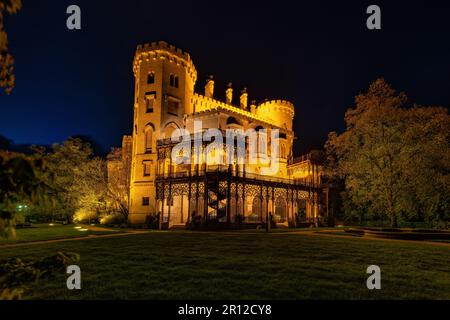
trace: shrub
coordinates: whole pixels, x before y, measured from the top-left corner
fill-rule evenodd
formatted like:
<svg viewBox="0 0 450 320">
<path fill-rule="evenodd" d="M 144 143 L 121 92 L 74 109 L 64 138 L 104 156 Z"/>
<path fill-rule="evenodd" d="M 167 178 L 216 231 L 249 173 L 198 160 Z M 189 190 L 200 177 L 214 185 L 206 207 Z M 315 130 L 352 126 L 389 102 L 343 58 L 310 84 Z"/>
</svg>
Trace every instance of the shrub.
<svg viewBox="0 0 450 320">
<path fill-rule="evenodd" d="M 235 222 L 238 224 L 242 224 L 244 221 L 244 216 L 241 214 L 237 214 L 235 217 Z"/>
<path fill-rule="evenodd" d="M 120 225 L 126 223 L 125 218 L 122 214 L 118 213 L 111 213 L 105 215 L 100 219 L 100 223 L 104 225 Z"/>
<path fill-rule="evenodd" d="M 194 213 L 191 219 L 190 225 L 190 229 L 197 230 L 195 229 L 200 229 L 202 225 L 202 217 L 200 215 L 196 215 Z"/>
<path fill-rule="evenodd" d="M 145 221 L 145 227 L 149 229 L 158 229 L 159 227 L 159 214 L 150 214 L 146 216 Z"/>
<path fill-rule="evenodd" d="M 78 254 L 75 253 L 59 252 L 52 256 L 40 259 L 39 261 L 24 262 L 21 259 L 15 258 L 4 261 L 0 261 L 0 300 L 6 300 L 21 299 L 24 292 L 28 289 L 31 284 L 36 283 L 43 278 L 49 278 L 58 272 L 65 272 L 66 269 L 70 264 L 78 262 L 80 258 Z"/>
<path fill-rule="evenodd" d="M 73 219 L 74 222 L 81 223 L 85 223 L 98 220 L 98 215 L 95 211 L 83 208 L 81 208 L 75 212 Z"/>
</svg>

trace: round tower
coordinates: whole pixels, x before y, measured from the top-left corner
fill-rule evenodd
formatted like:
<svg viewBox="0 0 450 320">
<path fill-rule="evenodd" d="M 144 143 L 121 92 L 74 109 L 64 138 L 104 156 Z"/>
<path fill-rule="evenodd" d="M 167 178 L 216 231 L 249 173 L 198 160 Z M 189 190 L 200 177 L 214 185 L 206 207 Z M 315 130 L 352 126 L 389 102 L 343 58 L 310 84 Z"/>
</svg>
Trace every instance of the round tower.
<svg viewBox="0 0 450 320">
<path fill-rule="evenodd" d="M 195 84 L 197 77 L 197 72 L 189 54 L 165 42 L 161 41 L 148 44 L 138 45 L 133 64 L 133 70 L 135 77 L 135 107 L 140 109 L 139 115 L 144 119 L 149 120 L 153 120 L 156 130 L 160 132 L 160 136 L 164 136 L 164 128 L 168 123 L 173 122 L 182 127 L 183 114 L 192 112 L 191 98 L 193 94 Z M 153 112 L 145 112 L 152 109 L 147 110 L 148 100 L 153 100 Z"/>
<path fill-rule="evenodd" d="M 183 128 L 183 115 L 192 112 L 192 106 L 191 101 L 197 76 L 197 72 L 189 54 L 165 42 L 161 41 L 137 46 L 133 64 L 133 71 L 135 78 L 134 114 L 133 137 L 132 166 L 130 193 L 130 223 L 140 223 L 144 221 L 147 214 L 156 214 L 155 191 L 155 179 L 157 163 L 156 144 L 158 139 L 170 138 L 173 131 L 178 128 Z"/>
<path fill-rule="evenodd" d="M 295 112 L 294 111 L 294 106 L 291 102 L 284 100 L 270 100 L 272 101 L 267 101 L 259 105 L 256 109 L 256 114 L 269 121 L 278 127 L 284 128 L 290 131 L 292 131 L 293 120 Z"/>
</svg>

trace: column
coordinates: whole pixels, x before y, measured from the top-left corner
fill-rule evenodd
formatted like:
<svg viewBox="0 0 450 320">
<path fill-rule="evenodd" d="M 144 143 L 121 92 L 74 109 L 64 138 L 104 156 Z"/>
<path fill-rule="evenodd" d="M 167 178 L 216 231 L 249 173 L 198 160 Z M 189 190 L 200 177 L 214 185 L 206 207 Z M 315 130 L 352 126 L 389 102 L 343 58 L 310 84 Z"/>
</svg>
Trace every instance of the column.
<svg viewBox="0 0 450 320">
<path fill-rule="evenodd" d="M 165 184 L 163 181 L 162 186 L 162 203 L 161 214 L 159 220 L 159 228 L 161 231 L 164 218 L 164 208 L 165 192 Z"/>
</svg>

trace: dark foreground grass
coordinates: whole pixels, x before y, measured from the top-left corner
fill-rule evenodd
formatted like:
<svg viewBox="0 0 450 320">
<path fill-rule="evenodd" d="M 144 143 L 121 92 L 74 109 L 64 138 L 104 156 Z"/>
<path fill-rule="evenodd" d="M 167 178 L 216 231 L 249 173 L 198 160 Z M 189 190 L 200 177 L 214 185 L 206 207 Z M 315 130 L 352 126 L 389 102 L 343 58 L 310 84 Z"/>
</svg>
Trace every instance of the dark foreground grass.
<svg viewBox="0 0 450 320">
<path fill-rule="evenodd" d="M 296 234 L 197 233 L 183 232 L 153 232 L 153 233 L 110 238 L 103 238 L 12 248 L 0 248 L 0 258 L 14 257 L 36 258 L 52 254 L 59 250 L 76 252 L 81 255 L 82 291 L 69 291 L 66 287 L 66 275 L 61 275 L 50 281 L 44 281 L 32 289 L 27 298 L 34 299 L 450 299 L 450 247 L 423 244 L 336 238 Z M 370 291 L 366 287 L 366 268 L 373 264 L 380 266 L 382 274 L 382 289 Z"/>
<path fill-rule="evenodd" d="M 90 235 L 97 235 L 101 234 L 116 233 L 113 231 L 94 231 L 90 230 L 86 231 L 80 231 L 74 228 L 76 225 L 62 225 L 56 224 L 52 226 L 48 224 L 42 224 L 27 228 L 21 228 L 16 230 L 16 239 L 6 239 L 0 236 L 0 249 L 2 244 L 10 244 L 22 242 L 29 242 L 47 240 L 63 239 L 67 238 L 86 237 Z"/>
</svg>

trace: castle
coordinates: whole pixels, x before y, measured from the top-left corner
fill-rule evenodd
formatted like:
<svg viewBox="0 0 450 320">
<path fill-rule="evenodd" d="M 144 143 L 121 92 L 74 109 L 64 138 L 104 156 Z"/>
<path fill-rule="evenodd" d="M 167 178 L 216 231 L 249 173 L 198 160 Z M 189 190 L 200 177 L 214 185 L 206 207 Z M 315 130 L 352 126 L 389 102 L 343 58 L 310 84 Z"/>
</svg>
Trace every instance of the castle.
<svg viewBox="0 0 450 320">
<path fill-rule="evenodd" d="M 163 41 L 138 46 L 133 63 L 133 70 L 135 79 L 134 118 L 133 135 L 124 137 L 124 146 L 131 155 L 131 172 L 129 180 L 129 223 L 142 225 L 150 215 L 158 215 L 161 228 L 184 227 L 194 220 L 229 226 L 237 223 L 250 225 L 264 224 L 269 218 L 279 225 L 293 226 L 302 221 L 316 222 L 327 214 L 324 192 L 321 182 L 321 168 L 310 156 L 295 160 L 293 153 L 294 133 L 293 129 L 294 105 L 286 100 L 267 100 L 261 104 L 248 103 L 248 92 L 244 89 L 239 93 L 239 104 L 234 104 L 234 94 L 231 83 L 226 91 L 226 101 L 219 101 L 214 98 L 214 81 L 212 77 L 207 79 L 203 95 L 193 91 L 197 80 L 197 71 L 189 54 Z M 258 139 L 258 150 L 265 149 L 270 161 L 248 162 L 249 151 L 248 140 L 245 140 L 243 161 L 238 161 L 237 147 L 232 149 L 233 158 L 224 150 L 208 149 L 208 142 L 200 141 L 200 152 L 194 152 L 195 140 L 190 146 L 193 152 L 187 156 L 190 162 L 174 163 L 172 153 L 177 144 L 171 137 L 182 128 L 193 134 L 199 121 L 203 131 L 213 128 L 225 133 L 226 129 L 243 130 L 254 129 L 258 136 L 263 130 L 267 134 L 264 139 Z M 269 173 L 266 169 L 276 153 L 277 171 Z M 270 151 L 269 145 L 276 139 L 278 150 Z M 279 134 L 274 138 L 269 134 L 276 129 Z"/>
</svg>

